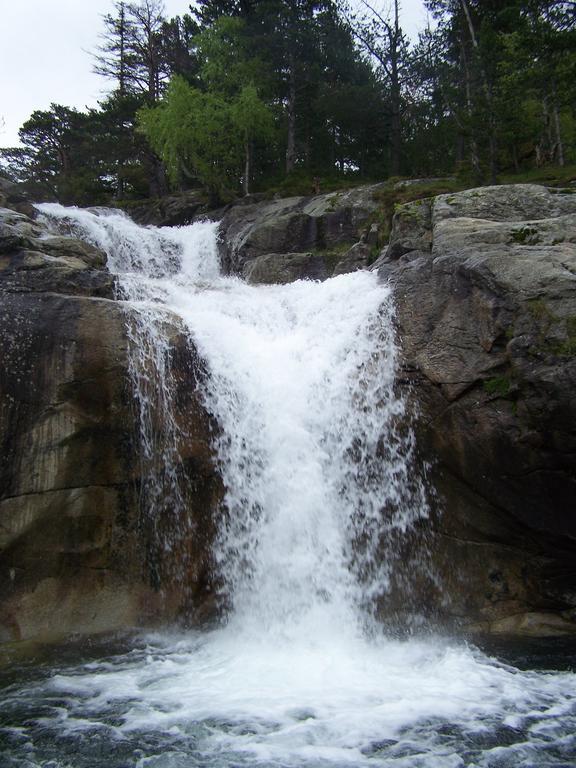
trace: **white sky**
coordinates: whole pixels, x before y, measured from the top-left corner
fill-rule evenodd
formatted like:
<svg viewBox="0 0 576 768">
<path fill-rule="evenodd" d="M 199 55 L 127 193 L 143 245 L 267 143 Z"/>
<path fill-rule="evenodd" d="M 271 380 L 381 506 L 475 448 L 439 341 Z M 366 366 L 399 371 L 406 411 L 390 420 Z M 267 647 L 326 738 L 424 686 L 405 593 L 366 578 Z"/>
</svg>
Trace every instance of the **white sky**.
<svg viewBox="0 0 576 768">
<path fill-rule="evenodd" d="M 107 89 L 107 81 L 93 74 L 90 52 L 98 45 L 98 35 L 102 29 L 101 16 L 113 10 L 112 0 L 0 0 L 0 146 L 15 146 L 18 142 L 18 129 L 35 109 L 47 109 L 52 102 L 83 109 L 87 106 L 94 106 Z M 402 0 L 403 17 L 402 26 L 411 36 L 426 25 L 426 14 L 421 0 Z M 165 0 L 167 17 L 187 12 L 190 0 Z M 386 3 L 374 1 L 375 7 L 386 7 Z"/>
</svg>

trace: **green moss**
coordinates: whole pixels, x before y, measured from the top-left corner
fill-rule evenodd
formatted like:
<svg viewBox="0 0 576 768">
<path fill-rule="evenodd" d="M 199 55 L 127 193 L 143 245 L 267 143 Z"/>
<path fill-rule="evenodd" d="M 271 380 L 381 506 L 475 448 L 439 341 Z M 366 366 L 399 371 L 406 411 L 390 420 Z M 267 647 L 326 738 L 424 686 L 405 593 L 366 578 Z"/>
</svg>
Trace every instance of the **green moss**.
<svg viewBox="0 0 576 768">
<path fill-rule="evenodd" d="M 411 184 L 404 187 L 394 188 L 399 179 L 388 179 L 386 183 L 375 192 L 373 196 L 374 201 L 378 203 L 378 208 L 371 218 L 370 223 L 378 223 L 380 231 L 380 241 L 384 242 L 389 238 L 392 227 L 392 221 L 395 214 L 399 214 L 403 216 L 417 218 L 420 213 L 419 209 L 429 200 L 440 195 L 462 191 L 470 187 L 464 180 L 448 179 Z"/>
<path fill-rule="evenodd" d="M 534 299 L 527 302 L 527 308 L 531 315 L 538 321 L 547 323 L 548 326 L 557 319 L 546 303 L 543 299 Z"/>
<path fill-rule="evenodd" d="M 379 257 L 382 250 L 379 245 L 375 245 L 371 247 L 369 256 L 367 262 L 367 266 L 372 265 Z"/>
<path fill-rule="evenodd" d="M 512 232 L 512 239 L 514 243 L 529 245 L 535 245 L 541 242 L 537 228 L 527 226 L 519 229 Z"/>
<path fill-rule="evenodd" d="M 338 203 L 342 196 L 341 193 L 335 193 L 329 200 L 327 206 L 327 210 L 332 211 L 336 209 Z"/>
<path fill-rule="evenodd" d="M 509 375 L 504 375 L 485 380 L 483 384 L 484 391 L 488 394 L 493 396 L 505 398 L 509 396 L 512 388 L 512 383 Z"/>
<path fill-rule="evenodd" d="M 576 355 L 576 316 L 567 318 L 566 323 L 566 340 L 556 345 L 554 350 L 557 355 L 564 357 L 572 357 Z"/>
<path fill-rule="evenodd" d="M 539 353 L 550 354 L 562 357 L 572 357 L 576 355 L 576 316 L 571 316 L 562 321 L 562 319 L 555 315 L 543 299 L 536 299 L 527 303 L 528 309 L 540 327 L 538 338 L 538 343 L 534 351 Z M 552 325 L 561 323 L 564 322 L 564 326 L 565 339 L 561 341 L 553 340 L 549 340 L 547 336 Z"/>
</svg>

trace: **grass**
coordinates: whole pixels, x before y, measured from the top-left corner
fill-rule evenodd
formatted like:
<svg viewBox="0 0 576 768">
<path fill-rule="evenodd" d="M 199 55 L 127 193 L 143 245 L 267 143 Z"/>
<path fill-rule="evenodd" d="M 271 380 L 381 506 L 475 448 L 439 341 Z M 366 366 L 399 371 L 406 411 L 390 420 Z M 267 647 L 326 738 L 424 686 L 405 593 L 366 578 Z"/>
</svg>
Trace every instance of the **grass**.
<svg viewBox="0 0 576 768">
<path fill-rule="evenodd" d="M 269 185 L 263 191 L 268 198 L 277 195 L 282 197 L 309 196 L 316 194 L 315 190 L 319 188 L 319 194 L 326 194 L 333 192 L 342 191 L 374 182 L 373 180 L 364 178 L 355 173 L 340 175 L 330 175 L 318 176 L 302 171 L 295 171 L 282 179 Z"/>
<path fill-rule="evenodd" d="M 562 168 L 557 166 L 548 166 L 539 168 L 535 168 L 518 173 L 498 175 L 498 182 L 501 184 L 517 184 L 528 183 L 541 184 L 561 188 L 569 186 L 572 182 L 576 181 L 576 165 L 571 164 Z M 576 187 L 572 190 L 576 193 Z"/>
</svg>

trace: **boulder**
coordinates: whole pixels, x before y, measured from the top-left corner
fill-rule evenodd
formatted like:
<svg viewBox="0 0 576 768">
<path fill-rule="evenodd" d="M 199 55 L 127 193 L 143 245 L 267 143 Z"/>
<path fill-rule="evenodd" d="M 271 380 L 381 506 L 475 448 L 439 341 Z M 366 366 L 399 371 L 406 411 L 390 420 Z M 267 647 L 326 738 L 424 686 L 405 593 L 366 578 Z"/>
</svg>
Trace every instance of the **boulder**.
<svg viewBox="0 0 576 768">
<path fill-rule="evenodd" d="M 267 254 L 256 258 L 248 262 L 244 268 L 244 277 L 250 284 L 283 284 L 302 279 L 325 280 L 329 275 L 327 266 L 321 254 L 313 253 L 289 253 L 287 254 Z"/>
<path fill-rule="evenodd" d="M 225 273 L 243 275 L 249 262 L 259 257 L 271 254 L 318 253 L 326 252 L 329 264 L 335 251 L 341 253 L 369 232 L 378 207 L 377 193 L 384 185 L 376 184 L 346 191 L 334 192 L 313 197 L 296 197 L 273 200 L 244 201 L 229 207 L 222 217 L 220 225 L 220 254 Z"/>
<path fill-rule="evenodd" d="M 576 347 L 576 196 L 530 184 L 477 189 L 402 206 L 395 217 L 390 245 L 379 264 L 380 274 L 393 285 L 402 358 L 400 382 L 418 415 L 418 443 L 422 455 L 433 462 L 431 481 L 439 496 L 433 559 L 451 601 L 448 613 L 460 623 L 476 630 L 539 633 L 576 629 L 571 612 L 576 606 Z M 548 614 L 563 618 L 553 623 Z M 547 617 L 538 625 L 537 616 Z"/>
<path fill-rule="evenodd" d="M 3 177 L 0 177 L 0 208 L 4 208 L 11 209 L 31 217 L 35 217 L 35 209 L 30 201 L 24 185 L 15 183 Z"/>
<path fill-rule="evenodd" d="M 349 251 L 345 254 L 343 258 L 338 261 L 333 272 L 333 276 L 354 272 L 367 267 L 371 258 L 372 251 L 369 245 L 363 242 L 359 242 L 352 246 Z"/>
<path fill-rule="evenodd" d="M 149 225 L 160 226 L 182 226 L 192 223 L 201 214 L 208 212 L 205 193 L 201 190 L 193 190 L 186 192 L 176 193 L 155 199 L 138 202 L 132 202 L 119 206 L 137 223 L 145 226 Z"/>
<path fill-rule="evenodd" d="M 2 290 L 12 293 L 45 292 L 111 298 L 115 296 L 115 284 L 113 276 L 105 269 L 106 255 L 94 247 L 73 238 L 50 236 L 42 229 L 42 225 L 19 213 L 0 208 L 0 284 Z"/>
</svg>

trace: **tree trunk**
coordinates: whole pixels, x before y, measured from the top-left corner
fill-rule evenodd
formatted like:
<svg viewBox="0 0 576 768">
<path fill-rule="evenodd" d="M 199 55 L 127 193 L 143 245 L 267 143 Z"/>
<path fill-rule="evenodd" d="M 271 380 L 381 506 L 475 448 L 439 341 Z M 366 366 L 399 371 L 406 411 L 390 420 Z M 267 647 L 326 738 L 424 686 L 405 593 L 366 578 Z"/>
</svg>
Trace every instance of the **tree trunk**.
<svg viewBox="0 0 576 768">
<path fill-rule="evenodd" d="M 460 4 L 464 13 L 470 36 L 471 42 L 477 58 L 480 72 L 482 79 L 488 113 L 488 125 L 489 135 L 488 139 L 489 149 L 490 180 L 492 184 L 497 184 L 497 144 L 496 117 L 493 105 L 493 99 L 492 88 L 490 84 L 481 58 L 479 45 L 469 7 L 468 0 L 460 0 Z"/>
<path fill-rule="evenodd" d="M 120 58 L 119 63 L 119 92 L 121 97 L 124 97 L 126 93 L 126 33 L 125 10 L 124 2 L 120 2 L 119 30 L 120 36 L 120 50 L 119 54 Z"/>
<path fill-rule="evenodd" d="M 400 102 L 400 89 L 392 85 L 391 102 L 392 113 L 391 126 L 391 176 L 399 176 L 401 172 L 401 154 L 402 148 L 401 125 Z"/>
<path fill-rule="evenodd" d="M 395 0 L 394 9 L 394 26 L 392 32 L 390 43 L 390 71 L 391 103 L 392 114 L 391 125 L 391 173 L 394 177 L 400 175 L 401 169 L 401 153 L 402 149 L 401 122 L 401 90 L 399 72 L 399 65 L 401 34 L 399 20 L 399 1 Z"/>
<path fill-rule="evenodd" d="M 498 163 L 498 142 L 496 126 L 496 117 L 493 108 L 493 100 L 492 89 L 487 84 L 486 88 L 488 99 L 489 121 L 489 152 L 490 174 L 490 180 L 492 185 L 497 185 Z"/>
<path fill-rule="evenodd" d="M 513 163 L 515 173 L 519 173 L 520 172 L 520 168 L 519 164 L 517 147 L 516 143 L 512 143 L 511 151 Z"/>
<path fill-rule="evenodd" d="M 461 57 L 463 68 L 466 105 L 466 109 L 468 117 L 470 158 L 472 171 L 478 182 L 482 182 L 482 173 L 477 141 L 476 142 L 472 98 L 472 89 L 469 64 L 464 43 L 461 40 Z"/>
<path fill-rule="evenodd" d="M 289 174 L 294 170 L 296 155 L 296 144 L 295 140 L 296 120 L 296 64 L 294 54 L 292 51 L 289 55 L 289 86 L 287 108 L 288 127 L 286 158 L 286 173 Z"/>
<path fill-rule="evenodd" d="M 168 189 L 165 169 L 161 160 L 154 153 L 148 152 L 146 158 L 146 163 L 150 196 L 151 198 L 160 197 L 167 194 Z"/>
<path fill-rule="evenodd" d="M 559 167 L 565 167 L 565 159 L 564 150 L 561 127 L 558 107 L 557 98 L 556 86 L 554 83 L 552 91 L 553 96 L 552 113 L 556 138 L 556 154 Z"/>
<path fill-rule="evenodd" d="M 246 196 L 250 194 L 250 180 L 252 169 L 251 146 L 250 141 L 246 138 L 245 147 L 245 166 L 243 182 L 243 191 Z"/>
</svg>

